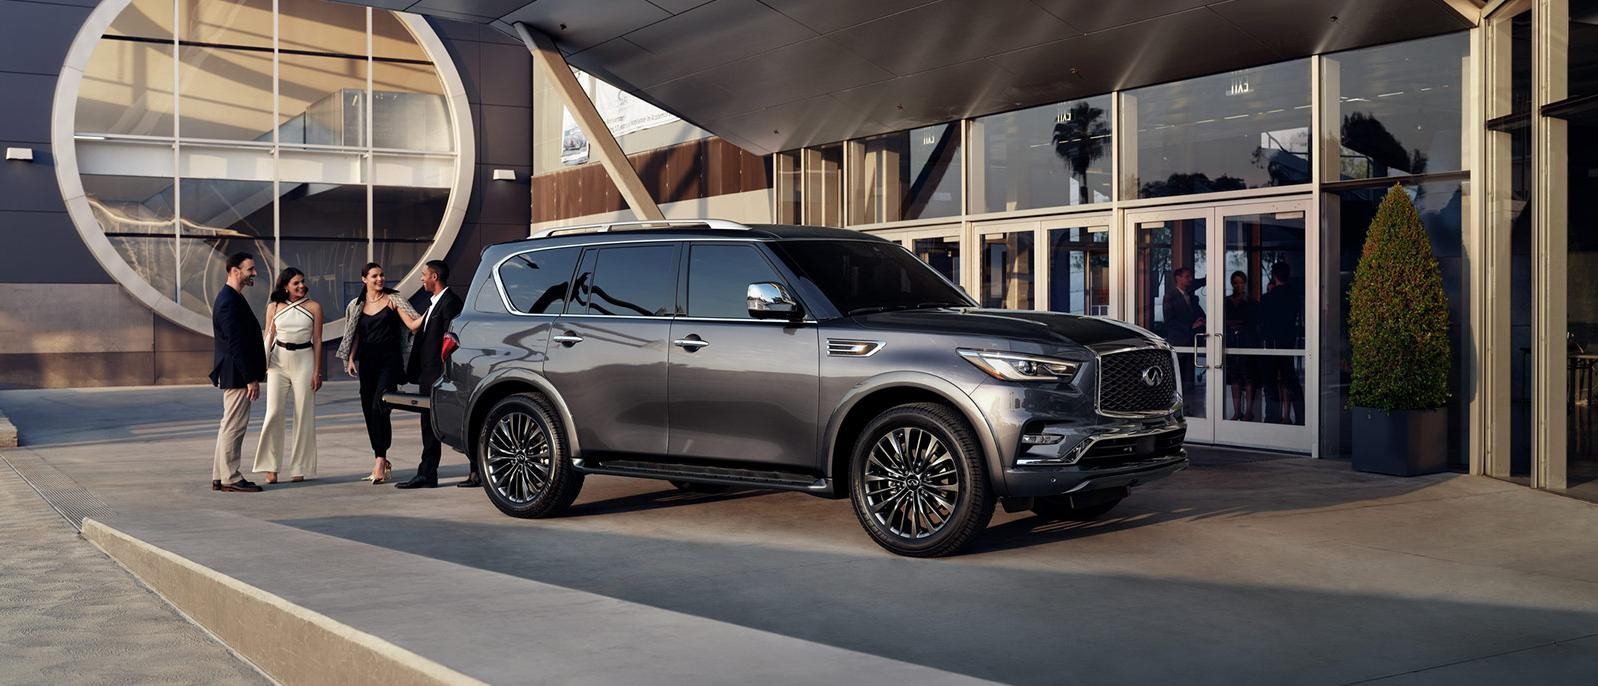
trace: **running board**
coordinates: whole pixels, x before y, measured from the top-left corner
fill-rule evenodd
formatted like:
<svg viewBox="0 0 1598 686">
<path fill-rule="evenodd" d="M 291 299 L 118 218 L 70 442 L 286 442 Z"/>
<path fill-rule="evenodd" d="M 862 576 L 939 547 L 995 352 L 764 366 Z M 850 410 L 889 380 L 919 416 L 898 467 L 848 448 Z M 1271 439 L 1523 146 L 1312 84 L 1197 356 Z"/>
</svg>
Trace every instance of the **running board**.
<svg viewBox="0 0 1598 686">
<path fill-rule="evenodd" d="M 573 464 L 584 473 L 685 481 L 821 493 L 831 493 L 830 480 L 799 473 L 774 470 L 737 468 L 695 464 L 658 462 L 623 459 L 574 459 Z"/>
</svg>

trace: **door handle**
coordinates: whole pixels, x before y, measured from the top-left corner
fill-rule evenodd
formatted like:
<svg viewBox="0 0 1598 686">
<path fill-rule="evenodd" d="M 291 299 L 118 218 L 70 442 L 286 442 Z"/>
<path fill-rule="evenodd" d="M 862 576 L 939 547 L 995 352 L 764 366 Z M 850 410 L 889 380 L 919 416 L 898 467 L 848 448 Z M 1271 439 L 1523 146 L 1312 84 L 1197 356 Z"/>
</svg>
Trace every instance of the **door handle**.
<svg viewBox="0 0 1598 686">
<path fill-rule="evenodd" d="M 551 336 L 551 340 L 559 343 L 567 347 L 570 347 L 575 344 L 584 341 L 583 337 L 575 335 L 573 331 L 567 331 L 563 334 Z"/>
<path fill-rule="evenodd" d="M 703 340 L 692 334 L 689 338 L 673 340 L 673 344 L 684 349 L 689 352 L 694 352 L 701 348 L 709 346 L 709 342 Z"/>
</svg>

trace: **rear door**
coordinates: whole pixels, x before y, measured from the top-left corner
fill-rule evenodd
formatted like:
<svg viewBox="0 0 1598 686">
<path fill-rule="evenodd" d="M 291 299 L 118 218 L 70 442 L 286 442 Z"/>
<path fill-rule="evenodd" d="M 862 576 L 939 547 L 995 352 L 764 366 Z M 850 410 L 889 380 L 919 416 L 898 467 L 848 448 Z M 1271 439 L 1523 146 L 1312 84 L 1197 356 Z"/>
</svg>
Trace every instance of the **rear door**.
<svg viewBox="0 0 1598 686">
<path fill-rule="evenodd" d="M 563 397 L 572 413 L 582 449 L 659 455 L 666 452 L 668 431 L 667 391 L 667 360 L 672 318 L 677 314 L 678 242 L 658 242 L 591 247 L 584 252 L 565 312 L 554 325 L 543 373 Z"/>
<path fill-rule="evenodd" d="M 817 435 L 819 349 L 817 324 L 755 319 L 748 315 L 745 297 L 750 283 L 773 282 L 789 285 L 754 242 L 700 242 L 686 245 L 684 289 L 686 313 L 672 323 L 668 379 L 671 430 L 670 455 L 720 461 L 755 462 L 806 469 L 818 468 Z"/>
</svg>

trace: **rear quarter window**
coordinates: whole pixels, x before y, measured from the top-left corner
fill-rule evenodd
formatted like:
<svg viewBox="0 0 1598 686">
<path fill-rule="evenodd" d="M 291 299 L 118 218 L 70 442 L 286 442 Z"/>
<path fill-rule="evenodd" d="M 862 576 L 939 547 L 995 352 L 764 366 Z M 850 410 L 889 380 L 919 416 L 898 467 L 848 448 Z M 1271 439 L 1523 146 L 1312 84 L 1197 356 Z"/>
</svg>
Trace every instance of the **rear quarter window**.
<svg viewBox="0 0 1598 686">
<path fill-rule="evenodd" d="M 498 277 L 505 295 L 514 311 L 527 314 L 562 314 L 570 288 L 570 282 L 581 248 L 572 247 L 533 251 L 514 255 L 498 267 Z"/>
</svg>

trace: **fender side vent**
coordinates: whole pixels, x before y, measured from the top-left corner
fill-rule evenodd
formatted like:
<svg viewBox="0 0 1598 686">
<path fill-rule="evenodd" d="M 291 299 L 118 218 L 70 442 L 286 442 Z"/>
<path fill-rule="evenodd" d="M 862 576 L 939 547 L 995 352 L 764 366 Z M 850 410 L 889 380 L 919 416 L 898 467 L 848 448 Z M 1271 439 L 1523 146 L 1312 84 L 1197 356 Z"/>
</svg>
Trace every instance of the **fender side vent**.
<svg viewBox="0 0 1598 686">
<path fill-rule="evenodd" d="M 885 344 L 881 341 L 857 339 L 827 339 L 827 356 L 846 357 L 869 357 L 882 349 Z"/>
</svg>

